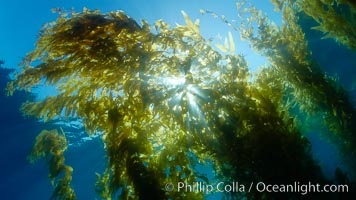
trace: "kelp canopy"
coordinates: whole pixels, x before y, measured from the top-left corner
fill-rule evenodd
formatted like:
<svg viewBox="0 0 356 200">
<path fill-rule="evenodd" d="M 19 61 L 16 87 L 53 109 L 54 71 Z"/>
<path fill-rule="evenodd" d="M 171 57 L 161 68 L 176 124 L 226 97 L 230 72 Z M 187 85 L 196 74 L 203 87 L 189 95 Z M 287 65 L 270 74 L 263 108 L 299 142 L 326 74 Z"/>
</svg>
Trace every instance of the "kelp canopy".
<svg viewBox="0 0 356 200">
<path fill-rule="evenodd" d="M 42 30 L 35 49 L 27 55 L 22 64 L 22 70 L 8 86 L 9 94 L 22 89 L 29 90 L 43 83 L 56 86 L 58 94 L 37 102 L 27 102 L 21 108 L 23 112 L 48 121 L 57 116 L 81 118 L 89 135 L 100 131 L 109 163 L 103 175 L 98 175 L 96 190 L 102 199 L 111 199 L 119 196 L 123 199 L 204 199 L 204 193 L 176 191 L 166 187 L 167 182 L 177 186 L 178 182 L 193 183 L 200 180 L 208 184 L 217 180 L 210 180 L 196 169 L 198 163 L 213 163 L 215 177 L 223 181 L 238 181 L 243 184 L 261 181 L 272 184 L 290 184 L 295 181 L 304 182 L 330 183 L 322 175 L 319 166 L 314 162 L 310 153 L 310 144 L 297 128 L 294 115 L 291 110 L 297 108 L 310 114 L 322 113 L 336 136 L 344 141 L 345 153 L 355 159 L 355 112 L 345 91 L 313 64 L 301 29 L 298 24 L 297 9 L 290 1 L 274 1 L 283 14 L 284 23 L 279 27 L 269 21 L 267 17 L 251 6 L 247 7 L 238 3 L 239 12 L 243 15 L 249 12 L 249 16 L 238 29 L 243 37 L 251 42 L 252 47 L 270 59 L 271 67 L 261 69 L 253 81 L 249 80 L 248 66 L 242 55 L 234 55 L 235 45 L 231 33 L 227 45 L 218 47 L 230 53 L 222 54 L 215 50 L 199 33 L 199 21 L 194 22 L 183 12 L 186 24 L 171 28 L 162 20 L 157 21 L 152 28 L 145 20 L 139 23 L 122 12 L 102 13 L 85 9 L 81 13 L 61 14 L 55 22 L 47 24 Z M 50 176 L 55 186 L 54 199 L 75 199 L 74 192 L 70 185 L 72 168 L 64 164 L 63 152 L 66 148 L 65 136 L 53 130 L 41 132 L 37 139 L 30 160 L 46 157 L 50 165 Z M 229 198 L 271 199 L 275 198 L 296 199 L 301 198 L 299 193 L 261 193 L 255 192 L 224 193 Z M 316 193 L 309 196 L 330 197 Z"/>
</svg>

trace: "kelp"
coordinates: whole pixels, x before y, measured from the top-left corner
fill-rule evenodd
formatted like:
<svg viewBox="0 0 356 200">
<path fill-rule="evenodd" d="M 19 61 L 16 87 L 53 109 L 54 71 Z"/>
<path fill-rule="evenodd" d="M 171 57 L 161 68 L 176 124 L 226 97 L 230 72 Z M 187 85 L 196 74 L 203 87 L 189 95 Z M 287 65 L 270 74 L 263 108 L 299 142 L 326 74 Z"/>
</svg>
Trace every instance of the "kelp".
<svg viewBox="0 0 356 200">
<path fill-rule="evenodd" d="M 85 9 L 81 13 L 61 14 L 57 20 L 44 26 L 34 50 L 27 55 L 22 64 L 22 70 L 7 87 L 9 95 L 16 90 L 28 90 L 42 84 L 55 85 L 58 94 L 37 102 L 27 102 L 21 108 L 24 113 L 47 121 L 59 116 L 81 118 L 88 134 L 100 131 L 108 159 L 107 168 L 103 174 L 99 174 L 94 188 L 102 199 L 111 199 L 118 196 L 123 199 L 204 199 L 204 193 L 167 189 L 167 182 L 177 186 L 179 182 L 192 183 L 201 180 L 214 183 L 196 169 L 199 163 L 213 162 L 216 177 L 226 181 L 237 181 L 246 184 L 256 180 L 274 184 L 290 183 L 299 179 L 303 184 L 308 181 L 327 182 L 311 155 L 309 142 L 297 129 L 286 94 L 295 93 L 297 103 L 304 106 L 309 101 L 322 101 L 325 108 L 335 107 L 337 111 L 348 115 L 346 109 L 338 104 L 343 96 L 324 96 L 326 89 L 334 89 L 321 71 L 315 71 L 308 59 L 309 55 L 302 31 L 298 27 L 293 9 L 282 6 L 286 22 L 280 29 L 268 22 L 267 17 L 251 7 L 252 18 L 240 28 L 244 37 L 251 41 L 252 46 L 270 59 L 273 68 L 262 68 L 255 80 L 249 80 L 248 64 L 242 55 L 234 54 L 235 43 L 231 33 L 225 45 L 217 46 L 228 54 L 220 54 L 199 34 L 199 20 L 193 22 L 186 13 L 182 12 L 186 25 L 178 25 L 172 28 L 161 19 L 151 26 L 143 20 L 140 24 L 121 11 L 103 14 Z M 259 199 L 278 198 L 279 194 L 253 192 L 226 193 L 227 198 L 250 198 Z M 64 199 L 68 186 L 60 181 L 54 192 Z M 63 141 L 62 135 L 42 144 L 47 145 Z M 260 26 L 256 36 L 250 23 L 256 21 Z M 300 194 L 286 194 L 283 198 L 299 198 Z M 345 141 L 350 135 L 344 134 Z M 309 109 L 317 109 L 313 104 Z"/>
<path fill-rule="evenodd" d="M 225 103 L 226 109 L 230 109 L 229 116 L 226 121 L 218 124 L 217 129 L 222 133 L 217 139 L 219 144 L 216 148 L 216 169 L 219 179 L 228 182 L 238 180 L 239 184 L 247 186 L 253 183 L 257 183 L 261 181 L 267 184 L 291 184 L 297 179 L 300 183 L 307 184 L 310 180 L 322 183 L 329 183 L 322 175 L 320 167 L 313 160 L 311 154 L 311 146 L 308 140 L 298 131 L 294 121 L 294 117 L 289 114 L 288 107 L 283 104 L 285 96 L 283 94 L 284 89 L 283 79 L 276 73 L 274 68 L 264 68 L 259 71 L 258 76 L 254 82 L 246 88 L 245 93 L 239 95 L 238 99 L 232 99 Z M 275 198 L 298 199 L 302 196 L 297 193 L 291 193 L 285 194 L 249 192 L 246 191 L 237 193 L 231 192 L 226 194 L 228 199 L 275 199 Z M 328 198 L 320 194 L 316 194 L 308 196 L 315 198 Z M 298 161 L 294 160 L 298 157 Z"/>
<path fill-rule="evenodd" d="M 312 1 L 302 0 L 298 0 L 293 3 L 300 11 L 313 18 L 318 25 L 312 28 L 316 30 L 320 31 L 325 34 L 323 38 L 331 38 L 351 49 L 356 51 L 356 5 L 355 1 L 349 0 L 322 0 Z"/>
<path fill-rule="evenodd" d="M 85 10 L 81 13 L 74 13 L 69 17 L 63 14 L 53 23 L 47 24 L 42 31 L 35 50 L 27 55 L 23 63 L 23 71 L 16 76 L 16 80 L 8 84 L 8 90 L 10 94 L 16 89 L 29 89 L 39 84 L 44 80 L 46 84 L 57 86 L 58 95 L 48 97 L 43 101 L 26 103 L 21 107 L 24 113 L 48 120 L 60 115 L 67 117 L 77 116 L 81 118 L 87 131 L 91 134 L 97 131 L 101 131 L 108 157 L 108 169 L 97 183 L 97 191 L 102 197 L 110 198 L 123 188 L 122 198 L 146 198 L 161 199 L 166 195 L 162 184 L 170 178 L 162 175 L 174 162 L 166 162 L 167 158 L 171 157 L 185 169 L 180 173 L 185 173 L 187 180 L 194 180 L 193 169 L 186 166 L 191 162 L 185 150 L 175 151 L 167 147 L 153 151 L 154 145 L 159 146 L 163 143 L 175 145 L 182 138 L 188 147 L 194 136 L 188 132 L 199 129 L 198 123 L 204 118 L 196 112 L 200 108 L 190 105 L 196 102 L 189 99 L 198 98 L 203 104 L 212 92 L 205 88 L 208 83 L 202 79 L 211 75 L 213 70 L 218 71 L 218 65 L 212 65 L 219 61 L 219 55 L 208 46 L 200 35 L 198 21 L 194 23 L 184 14 L 187 26 L 180 25 L 173 29 L 168 29 L 168 25 L 162 21 L 156 21 L 154 33 L 144 20 L 141 26 L 122 12 L 113 12 L 101 15 L 98 11 Z M 207 71 L 195 79 L 192 75 L 192 65 L 197 73 L 208 64 L 216 68 Z M 177 85 L 182 98 L 172 99 L 176 90 Z M 185 81 L 177 84 L 175 79 L 181 75 Z M 148 189 L 141 184 L 152 183 L 152 187 Z M 201 197 L 201 195 L 192 193 L 191 198 Z M 181 194 L 172 192 L 169 196 L 181 196 Z M 196 122 L 192 123 L 190 117 L 196 117 Z M 155 175 L 157 170 L 161 171 L 161 176 Z M 30 65 L 39 62 L 35 67 Z M 171 77 L 171 82 L 167 81 Z"/>
<path fill-rule="evenodd" d="M 67 142 L 64 133 L 60 134 L 55 129 L 50 131 L 44 130 L 36 137 L 36 141 L 32 151 L 28 158 L 32 163 L 38 160 L 38 159 L 45 158 L 49 166 L 49 176 L 55 189 L 54 190 L 51 199 L 59 199 L 72 200 L 76 199 L 76 196 L 74 190 L 71 186 L 73 168 L 63 163 L 65 162 L 64 153 L 67 148 Z"/>
<path fill-rule="evenodd" d="M 321 39 L 325 39 L 329 38 L 334 39 L 341 44 L 355 51 L 356 47 L 356 5 L 355 1 L 349 0 L 318 0 L 314 1 L 300 0 L 295 1 L 285 0 L 270 0 L 275 6 L 275 11 L 281 11 L 284 5 L 287 5 L 293 7 L 293 9 L 297 10 L 299 14 L 303 13 L 305 15 L 312 18 L 317 25 L 311 29 L 317 30 L 323 33 L 325 35 Z"/>
<path fill-rule="evenodd" d="M 251 17 L 247 18 L 240 28 L 242 37 L 248 40 L 253 48 L 258 52 L 267 57 L 272 66 L 279 75 L 284 78 L 283 82 L 287 87 L 286 92 L 295 97 L 292 101 L 296 101 L 299 108 L 302 112 L 306 112 L 312 115 L 317 113 L 323 116 L 324 124 L 329 127 L 329 130 L 336 134 L 337 139 L 342 139 L 342 144 L 345 153 L 353 157 L 355 154 L 356 130 L 354 125 L 356 120 L 355 110 L 350 100 L 348 93 L 337 83 L 336 79 L 323 73 L 319 65 L 313 60 L 302 30 L 298 22 L 299 19 L 294 4 L 285 1 L 283 4 L 274 4 L 282 12 L 283 20 L 281 27 L 279 27 L 254 7 L 248 7 L 245 9 L 240 9 L 240 15 L 250 13 Z"/>
</svg>

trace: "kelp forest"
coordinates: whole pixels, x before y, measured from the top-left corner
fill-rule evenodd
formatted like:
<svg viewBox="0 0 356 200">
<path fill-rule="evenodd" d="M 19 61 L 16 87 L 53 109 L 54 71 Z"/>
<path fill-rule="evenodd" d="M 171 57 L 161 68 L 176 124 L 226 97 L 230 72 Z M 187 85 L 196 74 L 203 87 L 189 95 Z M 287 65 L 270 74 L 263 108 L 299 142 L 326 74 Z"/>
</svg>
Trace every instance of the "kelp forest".
<svg viewBox="0 0 356 200">
<path fill-rule="evenodd" d="M 199 20 L 189 18 L 189 13 L 181 12 L 186 24 L 171 25 L 160 19 L 151 25 L 145 20 L 137 21 L 121 11 L 103 13 L 85 8 L 80 12 L 59 11 L 57 20 L 44 25 L 39 34 L 35 49 L 27 54 L 20 65 L 21 69 L 7 85 L 7 94 L 11 95 L 18 90 L 31 91 L 39 85 L 55 86 L 57 93 L 42 100 L 25 102 L 20 109 L 26 115 L 35 117 L 47 123 L 59 116 L 81 119 L 88 136 L 99 134 L 104 144 L 107 159 L 106 170 L 98 173 L 93 188 L 101 199 L 204 199 L 219 191 L 203 192 L 177 190 L 180 183 L 201 183 L 207 185 L 236 182 L 247 187 L 238 192 L 223 192 L 222 199 L 349 199 L 356 194 L 355 177 L 337 167 L 334 179 L 326 177 L 317 161 L 313 158 L 310 141 L 305 135 L 305 125 L 315 118 L 320 124 L 322 137 L 339 146 L 344 159 L 351 171 L 356 169 L 356 113 L 351 96 L 335 76 L 328 75 L 311 55 L 301 21 L 310 20 L 317 25 L 310 28 L 323 34 L 323 39 L 331 39 L 352 51 L 356 51 L 356 4 L 351 0 L 271 0 L 275 11 L 281 15 L 282 23 L 273 22 L 269 16 L 247 1 L 237 1 L 235 23 L 215 11 L 201 10 L 201 14 L 211 16 L 211 20 L 221 20 L 252 47 L 255 53 L 268 58 L 268 64 L 260 67 L 256 73 L 251 73 L 244 55 L 236 53 L 237 41 L 230 32 L 224 44 L 214 44 L 200 34 Z M 28 157 L 30 163 L 43 158 L 48 164 L 50 180 L 53 186 L 53 199 L 76 199 L 75 189 L 71 184 L 73 168 L 65 161 L 65 151 L 69 147 L 65 132 L 60 128 L 40 132 Z M 299 192 L 261 192 L 253 188 L 248 191 L 248 185 L 260 183 L 277 185 L 317 183 L 321 185 L 342 184 L 348 185 L 348 191 L 331 193 L 313 192 L 306 194 Z M 211 166 L 213 178 L 199 171 L 198 166 Z"/>
</svg>

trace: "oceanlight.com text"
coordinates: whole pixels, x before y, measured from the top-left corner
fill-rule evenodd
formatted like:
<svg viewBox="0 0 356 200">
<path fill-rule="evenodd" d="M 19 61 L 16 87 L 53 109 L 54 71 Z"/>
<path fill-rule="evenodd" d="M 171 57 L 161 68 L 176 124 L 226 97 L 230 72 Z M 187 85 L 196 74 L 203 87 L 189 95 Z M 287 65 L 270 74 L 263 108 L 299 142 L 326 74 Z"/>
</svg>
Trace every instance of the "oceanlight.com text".
<svg viewBox="0 0 356 200">
<path fill-rule="evenodd" d="M 330 184 L 322 185 L 318 183 L 314 183 L 308 182 L 308 184 L 303 184 L 299 182 L 295 182 L 291 184 L 266 184 L 262 182 L 253 183 L 247 184 L 243 184 L 236 182 L 224 183 L 226 182 L 219 182 L 215 184 L 208 184 L 204 182 L 195 182 L 191 183 L 181 182 L 176 183 L 178 184 L 167 183 L 165 187 L 166 191 L 188 192 L 203 193 L 209 194 L 215 192 L 224 192 L 243 193 L 255 191 L 260 192 L 277 193 L 292 192 L 299 193 L 305 195 L 309 193 L 328 192 L 348 192 L 349 189 L 347 184 L 341 185 L 336 185 Z"/>
<path fill-rule="evenodd" d="M 348 185 L 344 184 L 345 185 L 338 185 L 330 184 L 322 185 L 318 183 L 312 184 L 314 183 L 308 182 L 308 184 L 302 184 L 298 182 L 294 182 L 293 184 L 266 184 L 262 182 L 258 182 L 256 185 L 256 190 L 259 192 L 276 192 L 274 193 L 281 192 L 296 192 L 305 195 L 309 193 L 312 193 L 317 192 L 315 193 L 324 192 L 348 192 Z"/>
</svg>

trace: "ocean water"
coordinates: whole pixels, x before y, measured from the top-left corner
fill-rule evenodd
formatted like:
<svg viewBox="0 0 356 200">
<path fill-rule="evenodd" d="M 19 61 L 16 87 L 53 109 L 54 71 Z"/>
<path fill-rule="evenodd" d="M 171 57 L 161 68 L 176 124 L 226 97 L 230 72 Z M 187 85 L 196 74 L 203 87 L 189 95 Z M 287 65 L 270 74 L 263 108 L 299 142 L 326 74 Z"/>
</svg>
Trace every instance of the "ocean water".
<svg viewBox="0 0 356 200">
<path fill-rule="evenodd" d="M 14 72 L 19 72 L 18 64 L 26 54 L 35 48 L 34 44 L 40 35 L 39 31 L 42 25 L 56 19 L 59 13 L 52 13 L 53 9 L 69 12 L 75 11 L 79 12 L 85 7 L 92 9 L 100 9 L 102 13 L 111 11 L 122 10 L 135 20 L 146 19 L 152 26 L 156 20 L 162 19 L 174 27 L 176 23 L 185 24 L 181 10 L 185 11 L 193 21 L 199 18 L 201 35 L 207 40 L 212 37 L 213 43 L 224 44 L 225 38 L 229 38 L 229 31 L 235 39 L 236 49 L 233 54 L 243 54 L 248 62 L 251 74 L 256 73 L 261 66 L 270 64 L 267 58 L 257 54 L 246 41 L 239 41 L 239 35 L 231 27 L 221 20 L 221 14 L 232 23 L 239 19 L 236 9 L 236 1 L 227 1 L 223 3 L 219 1 L 161 1 L 157 0 L 146 2 L 138 0 L 128 2 L 116 1 L 66 1 L 56 2 L 39 0 L 28 2 L 16 0 L 2 4 L 0 10 L 0 26 L 3 27 L 0 36 L 1 47 L 0 52 L 1 65 L 0 72 L 0 103 L 1 108 L 0 121 L 0 156 L 1 164 L 0 173 L 1 179 L 0 183 L 1 199 L 25 200 L 30 199 L 50 199 L 53 191 L 53 187 L 48 176 L 48 163 L 42 159 L 31 165 L 28 157 L 35 143 L 36 136 L 44 129 L 49 130 L 62 128 L 67 138 L 68 147 L 64 154 L 66 163 L 74 169 L 71 185 L 75 190 L 77 199 L 101 199 L 94 187 L 97 178 L 96 173 L 103 174 L 108 164 L 108 157 L 100 131 L 92 137 L 87 136 L 82 119 L 74 118 L 65 119 L 60 116 L 44 124 L 43 119 L 23 115 L 20 110 L 21 105 L 27 101 L 36 101 L 45 99 L 48 95 L 56 95 L 55 86 L 49 87 L 43 85 L 33 88 L 32 92 L 17 91 L 13 96 L 5 96 L 5 89 L 8 82 L 14 78 Z M 310 28 L 315 26 L 315 21 L 302 15 L 300 23 L 302 27 L 314 60 L 325 74 L 338 77 L 338 82 L 348 93 L 351 104 L 356 105 L 356 50 L 348 48 L 333 39 L 321 39 L 324 35 L 320 32 Z M 314 115 L 315 119 L 308 119 L 308 127 L 296 127 L 302 130 L 308 130 L 301 133 L 310 143 L 312 158 L 320 166 L 324 178 L 335 181 L 335 169 L 339 168 L 349 177 L 350 183 L 354 184 L 356 177 L 354 162 L 354 155 L 349 155 L 342 153 L 342 141 L 334 141 L 323 132 L 329 132 L 321 122 L 321 113 Z M 233 174 L 228 180 L 215 175 L 214 166 L 209 163 L 193 167 L 198 174 L 203 174 L 195 181 L 207 184 L 205 177 L 209 178 L 210 184 L 215 184 L 221 180 L 238 181 Z M 281 14 L 273 11 L 273 7 L 267 0 L 263 3 L 256 1 L 251 1 L 279 25 L 281 24 Z M 203 195 L 203 199 L 223 199 L 224 193 Z M 276 157 L 258 157 L 271 162 L 278 162 Z M 348 196 L 340 196 L 333 194 L 332 199 L 353 199 Z M 193 163 L 200 159 L 196 156 L 192 156 Z M 306 119 L 301 112 L 295 116 L 301 115 L 300 120 Z M 205 10 L 207 14 L 201 15 L 201 9 Z M 251 174 L 255 169 L 251 163 Z M 274 155 L 273 149 L 267 155 Z M 243 200 L 249 197 L 238 196 Z M 267 162 L 266 166 L 277 166 L 277 164 L 269 165 Z M 223 127 L 225 134 L 230 134 Z M 240 161 L 232 161 L 233 165 Z M 218 163 L 222 166 L 227 163 Z M 179 167 L 178 172 L 183 171 Z M 220 49 L 214 46 L 217 51 Z M 118 193 L 122 192 L 121 188 Z"/>
</svg>

